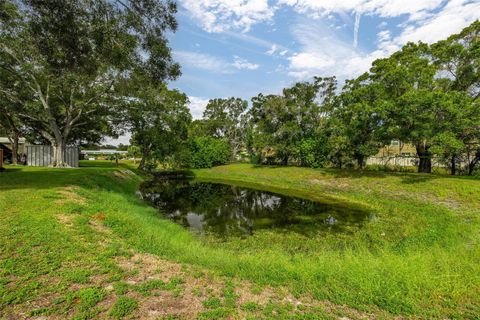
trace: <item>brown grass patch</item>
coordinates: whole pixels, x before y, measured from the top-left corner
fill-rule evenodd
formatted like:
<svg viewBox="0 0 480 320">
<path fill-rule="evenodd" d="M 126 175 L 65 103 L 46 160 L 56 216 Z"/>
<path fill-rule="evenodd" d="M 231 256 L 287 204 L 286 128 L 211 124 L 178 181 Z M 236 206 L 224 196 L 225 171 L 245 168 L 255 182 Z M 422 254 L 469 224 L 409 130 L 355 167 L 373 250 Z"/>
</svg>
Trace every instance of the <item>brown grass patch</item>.
<svg viewBox="0 0 480 320">
<path fill-rule="evenodd" d="M 72 216 L 70 215 L 62 214 L 58 214 L 57 216 L 57 220 L 62 224 L 66 226 L 71 227 L 73 226 Z"/>
<path fill-rule="evenodd" d="M 55 201 L 56 204 L 75 203 L 73 204 L 85 205 L 86 203 L 86 199 L 77 193 L 80 188 L 76 186 L 66 186 L 57 191 L 58 195 L 62 196 L 62 199 L 59 199 Z"/>
</svg>

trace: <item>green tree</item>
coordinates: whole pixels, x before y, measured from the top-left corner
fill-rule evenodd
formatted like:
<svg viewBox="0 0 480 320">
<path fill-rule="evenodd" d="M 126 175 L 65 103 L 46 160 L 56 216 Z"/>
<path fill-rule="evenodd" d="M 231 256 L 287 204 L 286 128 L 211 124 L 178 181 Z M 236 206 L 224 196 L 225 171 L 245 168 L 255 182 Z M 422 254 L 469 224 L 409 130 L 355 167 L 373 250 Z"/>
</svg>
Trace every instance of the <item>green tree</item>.
<svg viewBox="0 0 480 320">
<path fill-rule="evenodd" d="M 453 91 L 462 92 L 471 97 L 472 102 L 465 101 L 462 110 L 465 115 L 462 121 L 457 121 L 451 128 L 448 134 L 443 135 L 441 140 L 444 141 L 443 156 L 450 156 L 451 170 L 452 175 L 456 173 L 456 162 L 460 159 L 464 158 L 468 164 L 468 171 L 471 175 L 477 163 L 480 162 L 480 129 L 479 114 L 480 110 L 477 104 L 480 96 L 480 22 L 477 20 L 457 34 L 452 35 L 445 40 L 439 41 L 431 46 L 432 59 L 438 71 L 439 77 L 438 82 L 442 90 L 449 92 Z"/>
<path fill-rule="evenodd" d="M 165 34 L 165 30 L 175 30 L 177 26 L 174 16 L 176 5 L 168 0 L 93 1 L 83 0 L 48 1 L 9 0 L 0 2 L 0 68 L 9 72 L 30 95 L 23 102 L 25 107 L 21 116 L 45 139 L 51 143 L 54 149 L 54 167 L 66 167 L 64 150 L 67 144 L 81 138 L 97 137 L 104 132 L 112 133 L 112 118 L 117 114 L 116 84 L 135 73 L 141 73 L 156 83 L 179 76 L 179 66 L 172 61 Z"/>
<path fill-rule="evenodd" d="M 189 139 L 188 147 L 183 160 L 184 165 L 190 168 L 210 168 L 214 166 L 222 165 L 227 163 L 231 157 L 231 152 L 229 144 L 225 139 L 210 137 L 212 136 L 201 136 L 199 137 L 193 137 Z"/>
<path fill-rule="evenodd" d="M 250 123 L 248 136 L 250 148 L 257 154 L 261 154 L 268 162 L 275 158 L 279 160 L 282 165 L 287 165 L 292 157 L 300 161 L 302 165 L 306 165 L 305 153 L 316 140 L 316 136 L 322 115 L 320 104 L 328 102 L 333 99 L 336 83 L 335 77 L 323 78 L 316 77 L 313 82 L 300 82 L 289 88 L 283 89 L 283 95 L 271 95 L 265 96 L 260 94 L 252 99 L 252 108 L 249 113 Z"/>
<path fill-rule="evenodd" d="M 436 105 L 432 99 L 437 96 L 431 94 L 435 88 L 434 78 L 436 71 L 434 65 L 430 62 L 428 45 L 421 43 L 416 44 L 408 43 L 399 51 L 387 58 L 374 61 L 371 70 L 371 79 L 382 86 L 387 96 L 387 103 L 389 107 L 386 114 L 384 123 L 390 136 L 394 139 L 410 143 L 415 145 L 419 159 L 418 172 L 423 173 L 430 173 L 432 166 L 432 153 L 430 149 L 432 145 L 432 139 L 436 132 L 435 112 L 434 108 Z"/>
<path fill-rule="evenodd" d="M 136 165 L 137 158 L 141 157 L 141 151 L 139 147 L 135 145 L 130 145 L 127 150 L 128 154 L 128 156 L 133 158 L 134 165 L 135 163 Z"/>
<path fill-rule="evenodd" d="M 214 137 L 222 138 L 229 142 L 233 160 L 237 158 L 240 151 L 244 146 L 246 121 L 245 120 L 245 112 L 248 107 L 248 102 L 239 98 L 232 97 L 227 99 L 213 99 L 209 101 L 203 114 L 204 119 L 207 131 L 211 133 Z"/>
<path fill-rule="evenodd" d="M 384 121 L 386 112 L 390 105 L 385 96 L 385 92 L 380 84 L 372 81 L 367 73 L 355 79 L 347 81 L 341 93 L 332 105 L 333 107 L 329 114 L 334 120 L 329 122 L 328 129 L 332 138 L 331 152 L 332 156 L 343 157 L 343 160 L 337 158 L 335 162 L 340 165 L 343 165 L 347 159 L 355 159 L 359 168 L 363 168 L 368 157 L 377 153 L 380 148 L 386 144 L 389 138 L 385 131 Z"/>
<path fill-rule="evenodd" d="M 128 128 L 132 134 L 131 143 L 140 149 L 141 159 L 138 169 L 145 170 L 147 162 L 154 163 L 158 161 L 165 161 L 179 151 L 188 138 L 188 128 L 191 121 L 191 117 L 188 105 L 188 99 L 186 95 L 176 90 L 170 90 L 164 85 L 158 87 L 154 86 L 150 86 L 146 83 L 140 82 L 137 87 L 135 97 L 129 97 L 126 119 L 128 124 Z"/>
</svg>

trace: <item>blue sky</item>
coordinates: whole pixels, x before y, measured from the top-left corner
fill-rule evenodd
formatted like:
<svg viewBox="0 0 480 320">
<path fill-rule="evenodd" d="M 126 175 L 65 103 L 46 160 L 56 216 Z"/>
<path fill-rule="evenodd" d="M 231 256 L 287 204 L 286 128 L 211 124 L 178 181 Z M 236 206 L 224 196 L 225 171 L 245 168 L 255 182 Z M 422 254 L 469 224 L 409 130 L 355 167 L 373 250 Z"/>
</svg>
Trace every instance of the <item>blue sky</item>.
<svg viewBox="0 0 480 320">
<path fill-rule="evenodd" d="M 368 70 L 372 60 L 390 55 L 408 41 L 422 41 L 431 43 L 458 32 L 475 20 L 480 18 L 480 0 L 252 0 L 178 0 L 178 31 L 169 37 L 174 57 L 182 66 L 182 77 L 170 83 L 170 87 L 179 89 L 188 95 L 191 102 L 190 108 L 194 118 L 200 118 L 209 99 L 235 96 L 248 100 L 259 93 L 280 93 L 281 89 L 298 81 L 308 80 L 315 76 L 337 76 L 340 82 L 358 75 Z M 128 142 L 128 137 L 121 137 L 120 142 Z"/>
<path fill-rule="evenodd" d="M 336 75 L 340 81 L 357 76 L 368 69 L 373 60 L 390 54 L 409 41 L 434 42 L 458 31 L 480 17 L 480 1 L 399 0 L 179 0 L 179 29 L 170 39 L 176 60 L 182 65 L 182 77 L 169 85 L 187 93 L 192 103 L 191 107 L 193 116 L 199 118 L 206 103 L 210 98 L 237 96 L 248 100 L 259 93 L 279 93 L 282 88 L 297 81 L 311 79 L 314 75 L 323 76 Z"/>
</svg>

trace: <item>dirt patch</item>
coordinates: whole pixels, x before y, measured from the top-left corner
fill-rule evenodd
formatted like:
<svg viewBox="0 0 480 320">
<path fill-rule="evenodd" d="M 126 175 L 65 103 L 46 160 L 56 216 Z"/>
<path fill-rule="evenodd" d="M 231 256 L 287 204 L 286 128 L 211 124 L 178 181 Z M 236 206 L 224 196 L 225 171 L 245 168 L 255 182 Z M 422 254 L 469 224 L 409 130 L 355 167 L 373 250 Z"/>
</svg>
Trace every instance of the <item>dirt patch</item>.
<svg viewBox="0 0 480 320">
<path fill-rule="evenodd" d="M 176 297 L 172 292 L 163 292 L 160 296 L 149 297 L 141 303 L 140 307 L 137 313 L 137 316 L 142 319 L 158 319 L 159 317 L 170 316 L 176 316 L 185 319 L 194 319 L 199 312 L 203 310 L 203 306 L 198 298 L 193 296 L 190 294 L 185 294 L 180 297 Z"/>
<path fill-rule="evenodd" d="M 71 203 L 82 205 L 86 204 L 86 199 L 78 194 L 79 187 L 75 186 L 67 186 L 57 191 L 57 194 L 61 196 L 62 198 L 55 201 L 56 204 L 60 204 Z"/>
<path fill-rule="evenodd" d="M 72 227 L 73 225 L 72 216 L 70 215 L 62 214 L 58 214 L 57 216 L 57 220 L 62 224 L 68 227 Z"/>
<path fill-rule="evenodd" d="M 89 219 L 89 224 L 92 228 L 98 232 L 109 235 L 113 232 L 103 224 L 106 218 L 105 214 L 101 212 L 91 215 L 91 219 Z"/>
<path fill-rule="evenodd" d="M 184 276 L 184 272 L 181 271 L 182 268 L 180 264 L 173 263 L 159 258 L 153 255 L 136 253 L 129 258 L 122 257 L 118 259 L 118 264 L 121 268 L 129 273 L 135 272 L 135 275 L 131 276 L 126 280 L 132 283 L 136 283 L 148 280 L 160 280 L 167 282 L 176 277 Z"/>
</svg>

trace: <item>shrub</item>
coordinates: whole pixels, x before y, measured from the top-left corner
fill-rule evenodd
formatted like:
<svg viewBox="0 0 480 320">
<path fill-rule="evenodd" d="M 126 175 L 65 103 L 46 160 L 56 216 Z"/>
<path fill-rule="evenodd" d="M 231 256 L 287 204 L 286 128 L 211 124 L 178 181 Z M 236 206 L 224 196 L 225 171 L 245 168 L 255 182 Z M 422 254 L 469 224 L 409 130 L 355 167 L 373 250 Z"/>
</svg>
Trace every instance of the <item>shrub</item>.
<svg viewBox="0 0 480 320">
<path fill-rule="evenodd" d="M 299 160 L 301 165 L 303 166 L 316 168 L 325 166 L 327 159 L 327 152 L 325 144 L 321 141 L 316 139 L 303 139 L 298 145 L 295 151 L 295 157 Z"/>
<path fill-rule="evenodd" d="M 250 163 L 253 164 L 261 164 L 262 160 L 261 155 L 257 154 L 252 154 L 254 155 L 251 155 L 250 159 Z"/>
<path fill-rule="evenodd" d="M 210 168 L 214 166 L 226 164 L 231 157 L 231 151 L 227 142 L 221 139 L 210 137 L 197 137 L 190 140 L 189 142 L 187 151 L 183 155 L 186 159 L 183 161 L 187 167 L 194 168 Z"/>
</svg>

